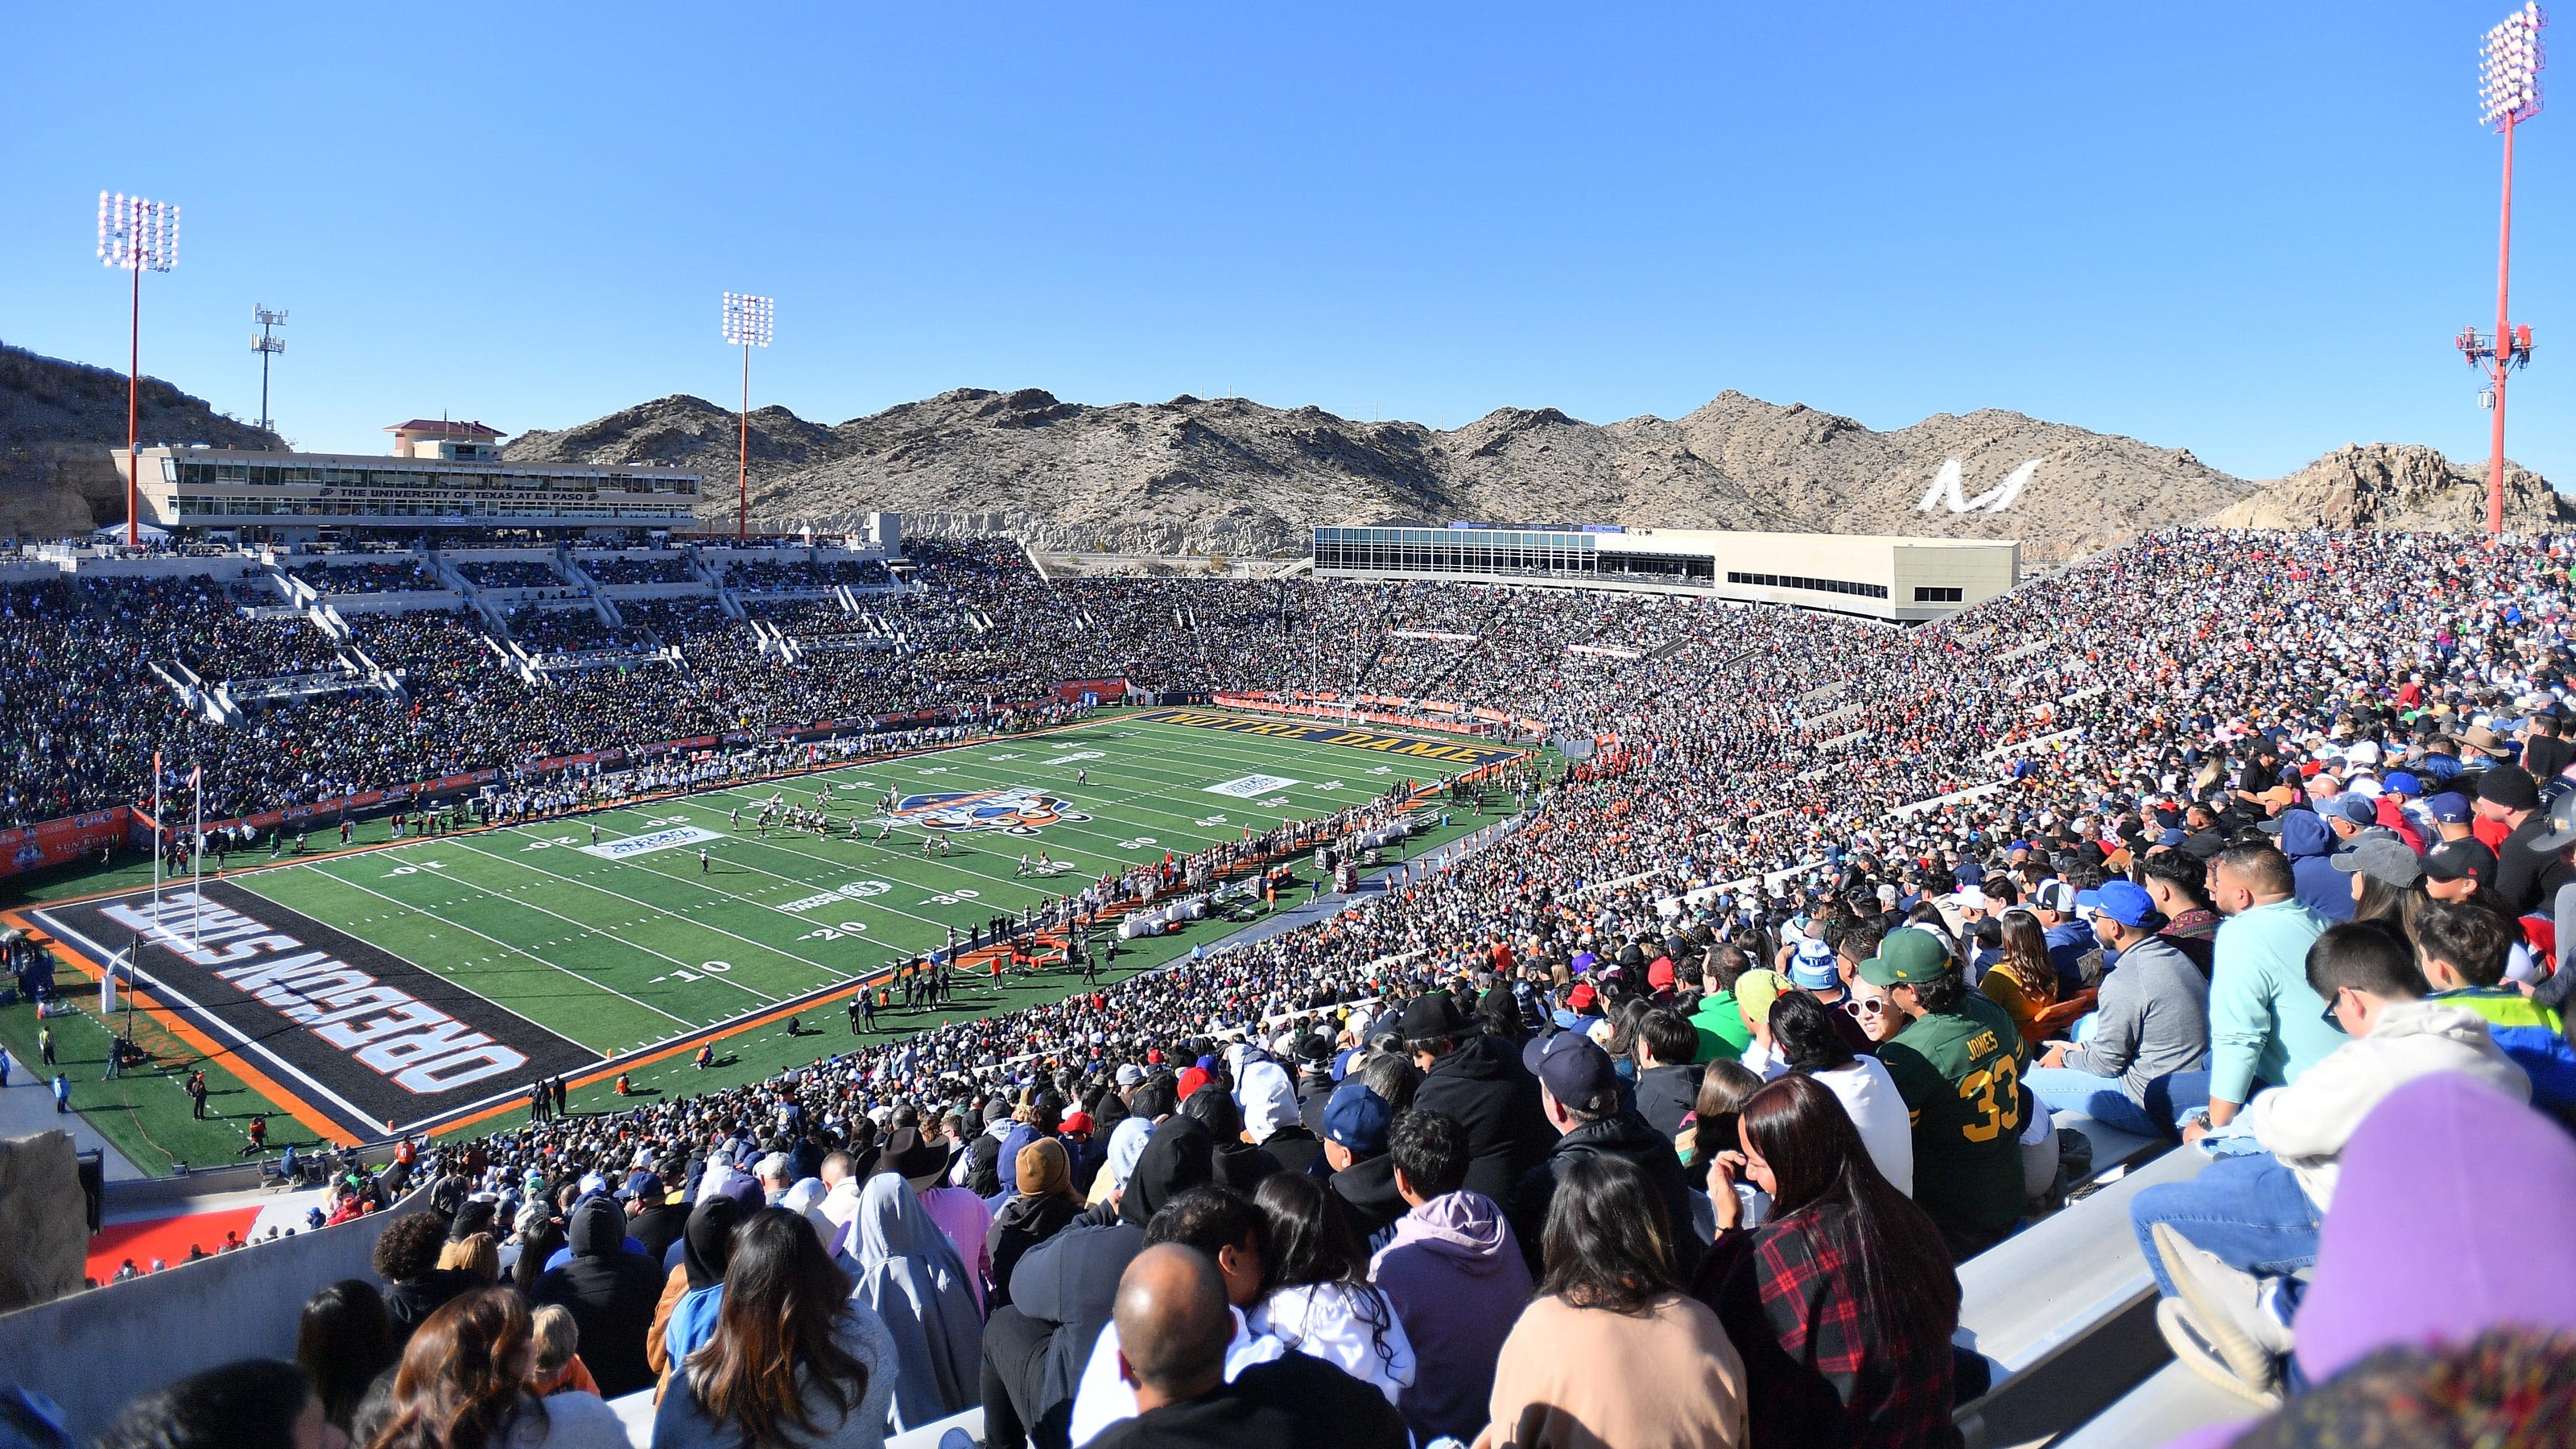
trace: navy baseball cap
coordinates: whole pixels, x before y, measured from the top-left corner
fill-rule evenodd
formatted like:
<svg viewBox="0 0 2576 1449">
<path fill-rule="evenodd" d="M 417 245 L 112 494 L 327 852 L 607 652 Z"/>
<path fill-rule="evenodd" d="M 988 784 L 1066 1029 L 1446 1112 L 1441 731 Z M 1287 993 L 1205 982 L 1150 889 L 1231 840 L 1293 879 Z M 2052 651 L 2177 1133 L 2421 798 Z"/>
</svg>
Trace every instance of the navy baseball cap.
<svg viewBox="0 0 2576 1449">
<path fill-rule="evenodd" d="M 1617 1104 L 1619 1087 L 1616 1069 L 1609 1055 L 1586 1035 L 1568 1031 L 1532 1041 L 1524 1046 L 1524 1064 L 1559 1102 L 1573 1109 L 1589 1113 L 1605 1113 Z"/>
<path fill-rule="evenodd" d="M 2473 818 L 2474 813 L 2467 796 L 2455 791 L 2447 791 L 2428 798 L 2426 805 L 2437 822 L 2452 824 L 2469 823 Z"/>
</svg>

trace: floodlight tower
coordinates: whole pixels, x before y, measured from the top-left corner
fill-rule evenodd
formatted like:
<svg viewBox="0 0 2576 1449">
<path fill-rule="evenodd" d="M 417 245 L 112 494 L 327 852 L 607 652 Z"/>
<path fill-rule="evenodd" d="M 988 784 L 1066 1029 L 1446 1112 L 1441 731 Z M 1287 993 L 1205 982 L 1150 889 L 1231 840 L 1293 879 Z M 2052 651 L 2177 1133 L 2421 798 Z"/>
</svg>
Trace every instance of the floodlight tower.
<svg viewBox="0 0 2576 1449">
<path fill-rule="evenodd" d="M 261 330 L 251 338 L 251 349 L 261 355 L 262 383 L 260 426 L 263 430 L 274 431 L 269 409 L 269 384 L 270 358 L 286 349 L 285 340 L 274 336 L 274 329 L 285 324 L 289 314 L 283 309 L 273 311 L 255 303 L 254 320 Z"/>
<path fill-rule="evenodd" d="M 127 546 L 139 548 L 139 460 L 136 455 L 139 429 L 139 314 L 140 278 L 144 271 L 167 272 L 174 268 L 180 208 L 172 204 L 101 191 L 98 217 L 99 257 L 105 267 L 129 269 L 133 274 L 130 322 L 129 419 L 126 478 Z"/>
<path fill-rule="evenodd" d="M 2454 341 L 2469 363 L 2488 374 L 2486 399 L 2492 411 L 2486 530 L 2491 537 L 2502 534 L 2505 455 L 2505 400 L 2507 373 L 2528 363 L 2532 346 L 2530 326 L 2513 327 L 2507 320 L 2515 127 L 2538 113 L 2542 99 L 2538 79 L 2543 57 L 2540 33 L 2547 20 L 2537 4 L 2530 0 L 2487 33 L 2482 48 L 2481 121 L 2502 133 L 2504 144 L 2496 313 L 2493 335 L 2482 338 L 2472 325 Z"/>
<path fill-rule="evenodd" d="M 742 398 L 738 487 L 738 543 L 747 540 L 747 495 L 748 385 L 751 349 L 771 345 L 774 329 L 774 298 L 728 292 L 723 294 L 723 334 L 726 342 L 743 348 Z"/>
</svg>

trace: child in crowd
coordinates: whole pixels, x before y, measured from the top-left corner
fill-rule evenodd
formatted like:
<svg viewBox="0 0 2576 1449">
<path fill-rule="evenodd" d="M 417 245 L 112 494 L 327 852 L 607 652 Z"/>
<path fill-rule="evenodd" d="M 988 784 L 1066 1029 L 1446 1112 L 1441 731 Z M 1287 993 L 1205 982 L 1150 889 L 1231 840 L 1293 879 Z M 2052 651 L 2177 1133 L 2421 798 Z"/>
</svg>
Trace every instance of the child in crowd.
<svg viewBox="0 0 2576 1449">
<path fill-rule="evenodd" d="M 540 1398 L 565 1393 L 599 1394 L 599 1387 L 578 1354 L 579 1328 L 570 1311 L 561 1305 L 550 1304 L 536 1307 L 531 1314 L 536 1356 L 529 1380 Z"/>
</svg>

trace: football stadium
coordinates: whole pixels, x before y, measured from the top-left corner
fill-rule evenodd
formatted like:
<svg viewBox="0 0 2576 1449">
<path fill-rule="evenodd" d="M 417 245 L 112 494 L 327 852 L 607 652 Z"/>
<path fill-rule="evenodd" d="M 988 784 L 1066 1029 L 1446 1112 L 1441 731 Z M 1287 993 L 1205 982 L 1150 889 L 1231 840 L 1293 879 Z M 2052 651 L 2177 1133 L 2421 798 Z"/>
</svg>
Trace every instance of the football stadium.
<svg viewBox="0 0 2576 1449">
<path fill-rule="evenodd" d="M 0 345 L 0 1449 L 2193 1449 L 2576 1446 L 2576 810 L 2576 503 L 2541 474 L 2576 435 L 2523 317 L 2565 298 L 2546 246 L 2512 290 L 2516 131 L 2539 116 L 2545 15 L 2527 2 L 2483 32 L 2475 131 L 2462 87 L 2469 9 L 2365 5 L 2274 35 L 2185 7 L 1866 7 L 1821 27 L 1778 7 L 1254 8 L 544 7 L 312 22 L 145 5 L 31 8 L 0 57 L 13 105 Z M 2526 228 L 2563 220 L 2548 131 L 2525 139 Z M 2251 141 L 2233 112 L 2266 88 L 2300 96 Z"/>
</svg>

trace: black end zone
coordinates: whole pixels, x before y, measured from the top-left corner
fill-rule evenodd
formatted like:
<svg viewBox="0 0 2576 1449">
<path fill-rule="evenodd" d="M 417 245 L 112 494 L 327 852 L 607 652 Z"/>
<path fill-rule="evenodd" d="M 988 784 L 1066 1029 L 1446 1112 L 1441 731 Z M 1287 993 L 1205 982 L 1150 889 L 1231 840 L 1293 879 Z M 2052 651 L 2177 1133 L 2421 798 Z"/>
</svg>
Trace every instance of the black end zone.
<svg viewBox="0 0 2576 1449">
<path fill-rule="evenodd" d="M 34 911 L 50 933 L 101 968 L 144 938 L 136 979 L 158 1000 L 215 1042 L 362 1139 L 519 1093 L 535 1078 L 588 1070 L 599 1055 L 403 958 L 227 882 L 210 880 L 202 886 L 202 915 L 191 922 L 197 898 L 186 887 L 164 888 L 157 917 L 149 891 Z"/>
</svg>

